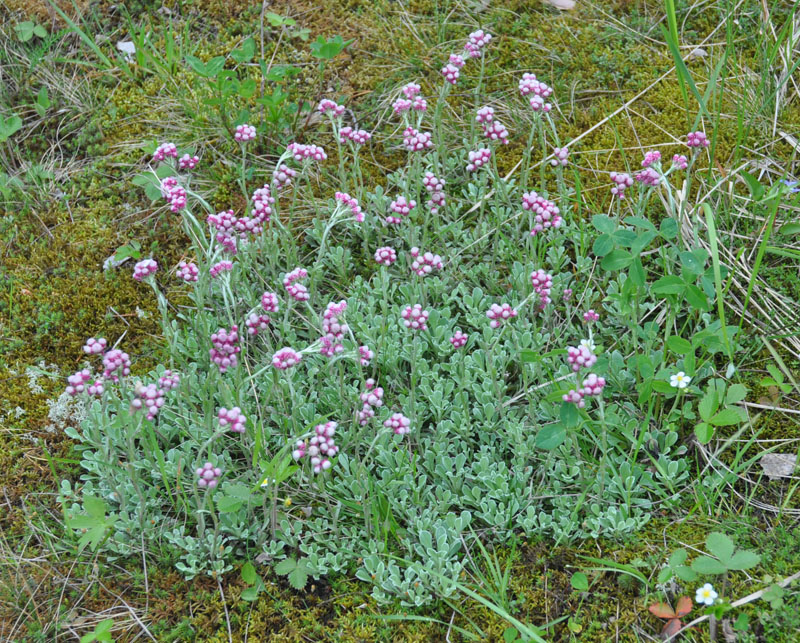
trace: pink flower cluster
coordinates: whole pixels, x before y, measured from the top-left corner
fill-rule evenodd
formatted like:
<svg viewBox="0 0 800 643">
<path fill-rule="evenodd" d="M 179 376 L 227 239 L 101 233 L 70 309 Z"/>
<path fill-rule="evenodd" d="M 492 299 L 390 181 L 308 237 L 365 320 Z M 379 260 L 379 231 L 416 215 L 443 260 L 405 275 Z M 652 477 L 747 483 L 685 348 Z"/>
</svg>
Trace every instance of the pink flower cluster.
<svg viewBox="0 0 800 643">
<path fill-rule="evenodd" d="M 312 144 L 302 144 L 294 142 L 287 145 L 287 150 L 297 162 L 306 161 L 306 160 L 321 161 L 326 160 L 327 156 L 323 148 Z"/>
<path fill-rule="evenodd" d="M 119 381 L 119 375 L 126 376 L 130 374 L 131 361 L 128 354 L 119 349 L 112 349 L 107 352 L 103 358 L 104 371 L 102 376 L 106 379 L 110 379 L 115 383 Z"/>
<path fill-rule="evenodd" d="M 349 126 L 345 126 L 340 129 L 339 134 L 339 140 L 341 144 L 345 144 L 348 141 L 360 146 L 366 144 L 371 138 L 371 133 L 362 129 L 355 129 Z"/>
<path fill-rule="evenodd" d="M 408 151 L 413 152 L 431 148 L 433 146 L 431 133 L 425 132 L 421 132 L 413 127 L 409 126 L 403 131 L 404 145 Z"/>
<path fill-rule="evenodd" d="M 688 165 L 688 160 L 686 156 L 682 155 L 675 154 L 673 157 L 673 165 L 676 169 L 683 170 L 687 169 Z"/>
<path fill-rule="evenodd" d="M 221 373 L 225 373 L 228 368 L 236 366 L 238 362 L 237 355 L 240 351 L 238 344 L 239 339 L 238 334 L 238 327 L 234 324 L 230 330 L 221 328 L 211 335 L 212 348 L 209 349 L 209 354 L 211 359 L 218 367 Z"/>
<path fill-rule="evenodd" d="M 583 318 L 585 322 L 590 323 L 595 322 L 599 320 L 599 314 L 594 311 L 593 309 L 589 309 L 584 313 Z"/>
<path fill-rule="evenodd" d="M 525 73 L 518 84 L 520 93 L 524 96 L 530 96 L 529 103 L 534 112 L 542 112 L 546 113 L 551 111 L 552 107 L 551 103 L 545 101 L 553 92 L 552 88 L 537 79 L 535 75 L 530 73 Z"/>
<path fill-rule="evenodd" d="M 221 468 L 215 467 L 210 463 L 206 462 L 202 467 L 196 469 L 196 474 L 198 478 L 198 487 L 212 489 L 216 487 L 222 474 Z"/>
<path fill-rule="evenodd" d="M 251 313 L 246 320 L 247 331 L 249 335 L 254 336 L 267 329 L 271 320 L 270 317 L 264 314 L 255 313 Z"/>
<path fill-rule="evenodd" d="M 305 285 L 298 283 L 299 280 L 307 278 L 308 274 L 306 270 L 298 266 L 284 277 L 283 284 L 288 294 L 297 301 L 308 301 L 310 297 L 308 290 Z"/>
<path fill-rule="evenodd" d="M 134 267 L 133 278 L 138 281 L 141 281 L 153 274 L 157 271 L 158 265 L 156 261 L 151 259 L 146 259 L 136 263 Z"/>
<path fill-rule="evenodd" d="M 370 378 L 365 381 L 365 391 L 360 394 L 360 399 L 362 403 L 362 408 L 358 413 L 358 421 L 361 426 L 365 426 L 371 418 L 375 416 L 375 409 L 383 406 L 383 401 L 384 389 L 381 387 L 377 387 L 374 379 Z"/>
<path fill-rule="evenodd" d="M 614 184 L 611 189 L 612 195 L 617 196 L 621 199 L 625 198 L 624 191 L 633 184 L 633 179 L 626 173 L 611 172 L 610 177 Z"/>
<path fill-rule="evenodd" d="M 346 193 L 337 191 L 335 194 L 335 199 L 339 201 L 349 208 L 355 219 L 359 223 L 364 221 L 364 214 L 357 200 Z"/>
<path fill-rule="evenodd" d="M 464 68 L 465 62 L 463 56 L 454 53 L 449 55 L 449 64 L 453 65 L 458 69 Z"/>
<path fill-rule="evenodd" d="M 237 142 L 245 143 L 255 139 L 256 135 L 256 129 L 254 126 L 247 124 L 243 124 L 236 127 L 234 137 Z"/>
<path fill-rule="evenodd" d="M 518 311 L 514 309 L 507 302 L 500 305 L 496 304 L 492 304 L 486 315 L 490 320 L 490 326 L 495 329 L 501 326 L 503 322 L 518 316 Z"/>
<path fill-rule="evenodd" d="M 661 152 L 656 150 L 652 150 L 647 152 L 644 157 L 641 163 L 641 168 L 648 168 L 652 165 L 661 161 Z"/>
<path fill-rule="evenodd" d="M 174 214 L 185 208 L 187 203 L 187 194 L 184 188 L 179 185 L 176 177 L 166 177 L 161 182 L 160 187 L 162 198 L 170 202 L 170 209 Z"/>
<path fill-rule="evenodd" d="M 336 118 L 343 116 L 345 112 L 345 107 L 336 103 L 335 101 L 328 99 L 324 99 L 319 103 L 318 110 L 320 114 L 328 114 Z"/>
<path fill-rule="evenodd" d="M 488 164 L 491 158 L 492 151 L 491 148 L 478 148 L 480 149 L 468 151 L 468 163 L 465 169 L 469 172 L 472 172 Z"/>
<path fill-rule="evenodd" d="M 546 199 L 534 191 L 522 194 L 522 204 L 523 210 L 531 211 L 534 215 L 534 226 L 529 235 L 534 236 L 540 232 L 552 228 L 559 228 L 563 222 L 559 209 L 553 202 Z"/>
<path fill-rule="evenodd" d="M 444 191 L 445 181 L 436 177 L 432 172 L 427 171 L 423 177 L 423 185 L 430 195 L 430 199 L 426 202 L 426 206 L 428 207 L 432 214 L 436 214 L 440 208 L 445 206 L 445 196 Z"/>
<path fill-rule="evenodd" d="M 322 347 L 320 351 L 324 356 L 331 357 L 338 353 L 342 352 L 344 348 L 341 342 L 349 329 L 347 324 L 341 322 L 339 318 L 343 315 L 347 308 L 347 303 L 344 299 L 339 302 L 329 302 L 323 314 L 322 326 L 323 336 L 321 339 Z"/>
<path fill-rule="evenodd" d="M 423 112 L 427 110 L 427 102 L 420 94 L 421 87 L 417 84 L 412 82 L 404 86 L 401 91 L 406 98 L 399 98 L 393 103 L 393 107 L 395 114 L 402 114 L 413 108 L 416 111 Z"/>
<path fill-rule="evenodd" d="M 104 338 L 97 339 L 93 337 L 88 339 L 83 347 L 83 352 L 88 355 L 99 354 L 104 352 L 107 346 L 107 340 Z"/>
<path fill-rule="evenodd" d="M 136 396 L 131 402 L 131 408 L 133 411 L 146 410 L 146 419 L 151 420 L 158 414 L 165 401 L 165 391 L 156 384 L 143 385 L 141 382 L 137 382 L 134 391 Z"/>
<path fill-rule="evenodd" d="M 374 258 L 376 262 L 387 267 L 393 264 L 397 259 L 397 255 L 394 249 L 388 246 L 379 248 L 375 251 Z"/>
<path fill-rule="evenodd" d="M 492 38 L 491 34 L 486 33 L 482 30 L 479 29 L 469 34 L 468 41 L 464 46 L 464 50 L 466 51 L 470 58 L 477 58 L 481 56 L 482 50 L 490 41 Z"/>
<path fill-rule="evenodd" d="M 276 199 L 272 196 L 270 186 L 265 184 L 262 188 L 256 189 L 251 197 L 253 218 L 263 224 L 269 223 L 272 212 L 272 206 Z M 287 176 L 292 177 L 296 175 L 296 171 L 292 170 L 287 167 Z M 289 183 L 284 182 L 284 186 Z"/>
<path fill-rule="evenodd" d="M 296 177 L 297 171 L 291 168 L 284 163 L 277 167 L 273 171 L 272 185 L 278 190 L 290 186 L 292 182 L 292 179 Z"/>
<path fill-rule="evenodd" d="M 468 334 L 463 333 L 459 328 L 449 340 L 455 349 L 459 349 L 466 345 L 468 338 Z"/>
<path fill-rule="evenodd" d="M 416 200 L 408 200 L 403 196 L 399 196 L 398 198 L 390 203 L 390 210 L 400 216 L 389 215 L 386 219 L 386 223 L 396 225 L 401 223 L 403 218 L 407 217 L 416 206 Z"/>
<path fill-rule="evenodd" d="M 590 368 L 596 363 L 597 359 L 596 355 L 591 351 L 587 345 L 583 344 L 578 347 L 567 347 L 567 360 L 573 371 L 577 372 L 583 368 Z"/>
<path fill-rule="evenodd" d="M 411 258 L 411 270 L 421 277 L 424 277 L 432 273 L 434 269 L 438 270 L 442 270 L 444 266 L 442 259 L 439 255 L 435 255 L 429 252 L 421 253 L 420 248 L 414 247 L 409 251 Z"/>
<path fill-rule="evenodd" d="M 494 109 L 489 106 L 483 106 L 477 110 L 476 115 L 476 123 L 482 124 L 491 123 L 494 119 Z"/>
<path fill-rule="evenodd" d="M 700 148 L 709 147 L 710 142 L 703 131 L 697 131 L 688 133 L 687 138 L 687 146 L 690 148 Z"/>
<path fill-rule="evenodd" d="M 178 387 L 180 383 L 180 374 L 169 369 L 166 369 L 161 377 L 159 378 L 158 383 L 159 387 L 165 391 L 169 391 Z"/>
<path fill-rule="evenodd" d="M 180 170 L 193 169 L 196 167 L 200 160 L 198 156 L 191 156 L 187 153 L 182 156 L 178 161 L 178 166 Z"/>
<path fill-rule="evenodd" d="M 162 143 L 156 148 L 152 158 L 154 162 L 161 162 L 170 157 L 177 158 L 178 154 L 176 145 L 172 143 Z"/>
<path fill-rule="evenodd" d="M 361 365 L 366 367 L 370 364 L 372 359 L 375 357 L 375 353 L 367 345 L 363 345 L 358 348 L 359 357 Z"/>
<path fill-rule="evenodd" d="M 550 295 L 553 283 L 552 276 L 542 269 L 537 269 L 531 273 L 530 277 L 534 290 L 539 296 L 539 308 L 543 310 L 551 301 Z"/>
<path fill-rule="evenodd" d="M 196 264 L 182 261 L 178 265 L 177 274 L 179 278 L 186 282 L 197 282 L 199 278 L 199 270 Z"/>
<path fill-rule="evenodd" d="M 653 167 L 648 167 L 634 175 L 634 179 L 641 184 L 651 187 L 657 187 L 661 181 L 661 176 Z"/>
<path fill-rule="evenodd" d="M 223 272 L 228 272 L 232 271 L 233 267 L 233 263 L 228 260 L 222 260 L 210 267 L 209 271 L 212 278 L 216 278 Z"/>
<path fill-rule="evenodd" d="M 326 423 L 315 426 L 315 435 L 309 440 L 308 447 L 304 441 L 297 441 L 295 449 L 292 454 L 295 460 L 299 460 L 306 455 L 309 455 L 313 472 L 317 474 L 331 467 L 331 463 L 329 458 L 333 457 L 338 453 L 339 448 L 335 443 L 334 437 L 337 426 L 336 422 L 330 421 Z"/>
<path fill-rule="evenodd" d="M 560 165 L 563 167 L 567 165 L 568 161 L 569 149 L 565 146 L 566 147 L 559 148 L 557 147 L 553 149 L 553 154 L 555 158 L 550 160 L 551 166 L 556 167 Z"/>
<path fill-rule="evenodd" d="M 218 410 L 218 422 L 221 428 L 224 428 L 229 425 L 230 430 L 236 433 L 245 433 L 245 427 L 246 417 L 238 406 L 230 409 L 222 407 Z"/>
<path fill-rule="evenodd" d="M 384 427 L 389 428 L 397 435 L 404 435 L 410 433 L 410 427 L 411 423 L 410 419 L 405 416 L 401 413 L 395 413 L 384 422 Z"/>
<path fill-rule="evenodd" d="M 579 408 L 585 408 L 585 397 L 600 397 L 604 388 L 606 383 L 605 379 L 592 373 L 588 375 L 586 379 L 583 380 L 582 387 L 577 390 L 571 389 L 568 393 L 564 394 L 562 398 L 564 402 L 573 403 Z"/>
<path fill-rule="evenodd" d="M 297 365 L 302 360 L 302 355 L 289 347 L 284 347 L 278 351 L 273 355 L 272 362 L 273 367 L 280 370 L 286 370 Z"/>
<path fill-rule="evenodd" d="M 67 377 L 68 385 L 65 390 L 67 394 L 74 397 L 78 394 L 86 391 L 86 383 L 92 378 L 89 369 L 83 369 Z"/>
<path fill-rule="evenodd" d="M 509 144 L 508 131 L 504 125 L 498 121 L 491 121 L 493 122 L 483 124 L 483 130 L 484 136 L 488 138 L 491 141 L 499 141 L 503 144 Z"/>
<path fill-rule="evenodd" d="M 413 306 L 409 305 L 402 311 L 403 324 L 407 328 L 415 331 L 420 330 L 427 330 L 427 321 L 429 317 L 429 311 L 423 310 L 421 304 L 414 304 Z"/>
<path fill-rule="evenodd" d="M 277 294 L 272 292 L 267 291 L 262 294 L 261 301 L 261 305 L 264 311 L 268 313 L 277 313 L 279 310 L 279 302 Z"/>
<path fill-rule="evenodd" d="M 456 84 L 460 73 L 458 67 L 450 62 L 441 69 L 441 73 L 447 82 L 453 85 Z"/>
</svg>

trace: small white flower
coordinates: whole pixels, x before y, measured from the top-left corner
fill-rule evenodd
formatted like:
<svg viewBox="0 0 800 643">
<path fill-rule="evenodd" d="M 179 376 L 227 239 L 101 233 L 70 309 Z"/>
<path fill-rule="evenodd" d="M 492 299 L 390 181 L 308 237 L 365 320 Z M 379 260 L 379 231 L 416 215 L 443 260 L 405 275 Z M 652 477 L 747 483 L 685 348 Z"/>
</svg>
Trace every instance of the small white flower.
<svg viewBox="0 0 800 643">
<path fill-rule="evenodd" d="M 594 343 L 591 339 L 584 339 L 580 341 L 580 347 L 586 348 L 589 351 L 593 353 L 595 351 L 596 347 Z"/>
<path fill-rule="evenodd" d="M 681 389 L 685 389 L 691 381 L 691 377 L 688 376 L 682 371 L 670 376 L 670 385 L 675 388 Z"/>
<path fill-rule="evenodd" d="M 697 589 L 696 592 L 695 602 L 699 604 L 704 604 L 708 606 L 713 605 L 718 595 L 718 594 L 710 583 L 706 583 L 705 585 Z"/>
</svg>

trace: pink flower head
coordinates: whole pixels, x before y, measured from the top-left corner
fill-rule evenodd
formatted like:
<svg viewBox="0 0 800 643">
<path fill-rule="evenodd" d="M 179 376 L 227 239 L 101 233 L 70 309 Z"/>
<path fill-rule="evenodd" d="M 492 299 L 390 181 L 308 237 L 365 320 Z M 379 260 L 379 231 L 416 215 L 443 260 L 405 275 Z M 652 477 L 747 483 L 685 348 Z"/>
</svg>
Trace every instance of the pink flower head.
<svg viewBox="0 0 800 643">
<path fill-rule="evenodd" d="M 196 264 L 182 261 L 178 265 L 177 274 L 179 278 L 186 282 L 197 282 L 199 278 L 199 270 Z"/>
<path fill-rule="evenodd" d="M 483 106 L 477 110 L 476 117 L 476 122 L 482 124 L 487 123 L 491 123 L 494 119 L 494 109 L 489 106 Z"/>
<path fill-rule="evenodd" d="M 394 249 L 388 246 L 376 249 L 374 257 L 376 262 L 387 267 L 393 264 L 397 259 L 397 255 Z"/>
<path fill-rule="evenodd" d="M 247 331 L 249 335 L 254 336 L 267 329 L 271 320 L 270 317 L 264 314 L 255 313 L 251 313 L 246 320 Z"/>
<path fill-rule="evenodd" d="M 362 129 L 354 130 L 351 126 L 340 128 L 340 143 L 345 144 L 348 140 L 358 146 L 366 144 L 371 138 L 371 133 Z"/>
<path fill-rule="evenodd" d="M 490 141 L 499 141 L 504 144 L 509 144 L 508 132 L 504 125 L 498 121 L 493 121 L 490 123 L 483 123 L 483 130 L 484 134 Z"/>
<path fill-rule="evenodd" d="M 335 118 L 338 118 L 344 115 L 345 111 L 345 107 L 329 99 L 324 99 L 319 103 L 318 110 L 320 114 L 328 114 Z"/>
<path fill-rule="evenodd" d="M 328 357 L 332 357 L 336 354 L 341 352 L 345 349 L 341 343 L 349 329 L 348 325 L 340 320 L 347 308 L 347 303 L 344 299 L 339 302 L 330 302 L 327 306 L 323 314 L 322 327 L 323 332 L 321 353 Z"/>
<path fill-rule="evenodd" d="M 582 368 L 590 368 L 596 363 L 597 358 L 585 343 L 578 347 L 567 347 L 567 359 L 569 364 L 574 372 L 578 372 Z"/>
<path fill-rule="evenodd" d="M 306 454 L 307 446 L 306 442 L 302 440 L 298 440 L 295 445 L 295 448 L 292 452 L 292 456 L 295 461 L 299 460 L 303 458 Z"/>
<path fill-rule="evenodd" d="M 346 193 L 340 192 L 335 192 L 335 199 L 339 201 L 349 208 L 354 217 L 357 222 L 364 222 L 364 214 L 357 200 Z"/>
<path fill-rule="evenodd" d="M 455 331 L 454 335 L 449 340 L 455 349 L 459 349 L 466 345 L 468 339 L 468 335 L 464 333 L 459 329 Z"/>
<path fill-rule="evenodd" d="M 107 352 L 103 358 L 104 371 L 102 376 L 106 379 L 110 379 L 114 382 L 118 382 L 119 378 L 117 373 L 126 376 L 130 374 L 131 361 L 128 354 L 119 349 L 112 349 Z"/>
<path fill-rule="evenodd" d="M 427 103 L 426 99 L 421 96 L 417 96 L 413 98 L 412 109 L 418 112 L 425 112 L 427 109 Z"/>
<path fill-rule="evenodd" d="M 178 165 L 180 170 L 194 169 L 196 167 L 200 160 L 198 156 L 191 156 L 187 153 L 182 156 L 178 161 Z"/>
<path fill-rule="evenodd" d="M 572 297 L 573 291 L 571 288 L 565 288 L 562 293 L 562 297 L 564 301 L 567 301 Z"/>
<path fill-rule="evenodd" d="M 134 267 L 133 278 L 138 281 L 141 281 L 153 274 L 157 271 L 158 267 L 157 262 L 151 259 L 147 259 L 137 262 Z"/>
<path fill-rule="evenodd" d="M 585 396 L 599 397 L 601 395 L 607 381 L 602 377 L 598 377 L 596 374 L 590 373 L 583 381 L 583 389 L 582 391 Z"/>
<path fill-rule="evenodd" d="M 371 418 L 375 416 L 375 408 L 380 408 L 383 404 L 383 399 L 384 391 L 382 387 L 377 387 L 374 379 L 371 378 L 365 381 L 365 391 L 360 394 L 360 399 L 362 403 L 362 408 L 358 414 L 358 421 L 361 426 L 366 425 Z"/>
<path fill-rule="evenodd" d="M 216 487 L 223 471 L 218 467 L 214 467 L 211 463 L 207 462 L 201 467 L 195 470 L 198 478 L 197 483 L 199 487 L 204 488 L 212 489 Z"/>
<path fill-rule="evenodd" d="M 435 270 L 442 270 L 444 266 L 442 259 L 439 255 L 435 255 L 429 252 L 421 253 L 418 247 L 413 247 L 409 253 L 411 257 L 411 270 L 421 277 L 424 277 L 430 274 Z"/>
<path fill-rule="evenodd" d="M 289 347 L 284 347 L 278 351 L 273 355 L 272 362 L 273 367 L 280 370 L 286 370 L 299 364 L 303 356 Z"/>
<path fill-rule="evenodd" d="M 432 214 L 436 214 L 439 208 L 445 206 L 445 196 L 444 191 L 445 181 L 436 177 L 432 172 L 428 171 L 423 178 L 423 184 L 425 188 L 430 195 L 430 199 L 426 202 L 426 206 L 428 207 Z"/>
<path fill-rule="evenodd" d="M 180 383 L 180 374 L 169 369 L 166 369 L 163 373 L 158 382 L 158 386 L 165 391 L 169 391 L 178 387 Z"/>
<path fill-rule="evenodd" d="M 403 324 L 408 329 L 416 331 L 420 330 L 422 331 L 427 330 L 427 321 L 429 317 L 429 313 L 427 310 L 423 310 L 421 304 L 414 304 L 413 306 L 409 305 L 402 311 Z"/>
<path fill-rule="evenodd" d="M 68 385 L 65 390 L 67 394 L 74 397 L 78 394 L 86 391 L 86 383 L 92 378 L 89 369 L 83 369 L 67 377 Z"/>
<path fill-rule="evenodd" d="M 104 338 L 97 339 L 93 337 L 88 339 L 83 347 L 83 352 L 88 355 L 99 354 L 104 352 L 107 346 L 107 340 Z"/>
<path fill-rule="evenodd" d="M 460 73 L 459 68 L 452 64 L 448 63 L 448 64 L 441 68 L 441 73 L 447 82 L 453 85 L 456 84 Z"/>
<path fill-rule="evenodd" d="M 559 209 L 554 202 L 548 200 L 534 192 L 523 193 L 522 200 L 522 209 L 531 211 L 534 215 L 534 226 L 529 235 L 534 236 L 540 232 L 552 228 L 559 228 L 563 222 Z"/>
<path fill-rule="evenodd" d="M 421 88 L 419 84 L 411 82 L 404 86 L 401 90 L 404 95 L 407 99 L 412 99 L 420 94 Z"/>
<path fill-rule="evenodd" d="M 544 309 L 551 301 L 550 297 L 553 281 L 551 275 L 547 273 L 542 269 L 537 269 L 531 273 L 530 277 L 534 290 L 539 296 L 539 305 L 540 309 Z"/>
<path fill-rule="evenodd" d="M 310 295 L 307 289 L 303 284 L 297 283 L 300 279 L 304 279 L 308 277 L 308 272 L 299 266 L 289 273 L 284 277 L 283 284 L 289 295 L 297 301 L 308 301 Z"/>
<path fill-rule="evenodd" d="M 633 184 L 633 179 L 626 173 L 611 172 L 610 177 L 614 183 L 611 189 L 612 195 L 617 196 L 621 199 L 625 198 L 624 191 Z"/>
<path fill-rule="evenodd" d="M 454 53 L 449 55 L 449 64 L 459 69 L 464 68 L 465 62 L 462 56 Z"/>
<path fill-rule="evenodd" d="M 634 179 L 638 182 L 646 186 L 653 187 L 657 187 L 661 181 L 661 177 L 655 169 L 651 167 L 648 167 L 634 175 Z"/>
<path fill-rule="evenodd" d="M 543 82 L 537 80 L 535 74 L 529 73 L 524 73 L 518 84 L 519 90 L 522 96 L 526 96 L 530 95 L 537 96 L 544 98 L 548 98 L 552 93 L 553 89 Z"/>
<path fill-rule="evenodd" d="M 177 147 L 172 143 L 161 143 L 156 149 L 152 157 L 154 162 L 160 162 L 170 157 L 177 158 Z"/>
<path fill-rule="evenodd" d="M 287 145 L 287 151 L 291 153 L 294 159 L 299 162 L 310 160 L 317 161 L 322 161 L 327 159 L 327 155 L 321 147 L 311 144 L 302 144 L 294 142 Z"/>
<path fill-rule="evenodd" d="M 391 428 L 396 435 L 404 435 L 410 433 L 410 428 L 411 422 L 409 418 L 400 413 L 394 413 L 391 417 L 384 422 L 384 427 Z"/>
<path fill-rule="evenodd" d="M 688 160 L 686 156 L 682 155 L 675 154 L 673 157 L 673 165 L 676 169 L 683 170 L 687 169 L 688 165 Z"/>
<path fill-rule="evenodd" d="M 211 359 L 217 366 L 221 373 L 225 373 L 228 368 L 237 366 L 238 362 L 237 355 L 240 351 L 238 344 L 239 339 L 238 334 L 238 327 L 234 324 L 229 331 L 223 328 L 221 328 L 211 335 L 212 348 L 209 349 L 209 355 Z"/>
<path fill-rule="evenodd" d="M 291 168 L 284 163 L 277 167 L 273 171 L 273 175 L 272 184 L 275 188 L 277 190 L 291 186 L 292 179 L 296 177 L 297 171 Z"/>
<path fill-rule="evenodd" d="M 539 112 L 548 113 L 553 109 L 551 103 L 545 101 L 545 99 L 538 95 L 534 95 L 529 99 L 529 103 L 533 111 L 537 113 Z"/>
<path fill-rule="evenodd" d="M 394 113 L 398 115 L 404 113 L 408 111 L 412 108 L 412 101 L 404 98 L 397 98 L 393 104 Z"/>
<path fill-rule="evenodd" d="M 131 408 L 133 411 L 146 410 L 146 419 L 151 420 L 159 413 L 160 409 L 165 403 L 165 391 L 156 384 L 143 385 L 141 382 L 137 382 L 134 391 L 136 396 L 131 402 Z"/>
<path fill-rule="evenodd" d="M 105 389 L 104 387 L 104 383 L 102 379 L 99 379 L 90 384 L 86 388 L 87 395 L 99 397 L 103 395 Z"/>
<path fill-rule="evenodd" d="M 661 152 L 656 150 L 652 150 L 647 152 L 644 157 L 643 161 L 641 163 L 641 168 L 648 168 L 652 165 L 661 161 Z"/>
<path fill-rule="evenodd" d="M 222 260 L 213 265 L 209 270 L 210 274 L 212 278 L 217 278 L 221 273 L 226 272 L 231 272 L 233 268 L 233 263 L 228 260 Z"/>
<path fill-rule="evenodd" d="M 264 311 L 268 313 L 277 313 L 279 310 L 279 302 L 277 294 L 272 292 L 267 291 L 262 294 L 261 301 L 261 305 Z"/>
<path fill-rule="evenodd" d="M 491 34 L 486 33 L 482 30 L 479 29 L 469 34 L 468 38 L 468 42 L 479 50 L 480 50 L 489 43 L 492 38 Z"/>
<path fill-rule="evenodd" d="M 404 145 L 409 152 L 420 151 L 431 148 L 433 146 L 431 133 L 421 132 L 414 128 L 409 126 L 403 131 L 404 141 Z"/>
<path fill-rule="evenodd" d="M 412 200 L 407 200 L 404 196 L 400 196 L 390 204 L 390 210 L 398 216 L 390 215 L 385 219 L 388 224 L 400 224 L 403 218 L 407 217 L 416 206 L 416 201 Z"/>
<path fill-rule="evenodd" d="M 160 186 L 162 197 L 166 200 L 170 202 L 170 210 L 175 213 L 186 207 L 187 201 L 187 194 L 184 188 L 178 185 L 177 178 L 173 177 L 166 177 L 161 182 Z"/>
<path fill-rule="evenodd" d="M 599 320 L 599 314 L 594 311 L 593 309 L 589 309 L 584 313 L 583 318 L 585 322 L 590 323 L 595 322 Z"/>
<path fill-rule="evenodd" d="M 488 164 L 491 158 L 491 148 L 478 148 L 480 149 L 468 152 L 468 163 L 466 167 L 468 172 L 472 172 Z"/>
<path fill-rule="evenodd" d="M 328 469 L 332 466 L 329 458 L 334 456 L 338 453 L 339 448 L 335 443 L 334 436 L 338 423 L 331 421 L 326 423 L 315 426 L 315 434 L 309 441 L 308 447 L 300 449 L 298 444 L 296 451 L 300 451 L 300 456 L 309 455 L 313 472 L 316 474 Z"/>
<path fill-rule="evenodd" d="M 703 131 L 698 131 L 696 132 L 691 132 L 687 134 L 687 146 L 690 148 L 695 148 L 708 147 L 710 142 Z"/>
<path fill-rule="evenodd" d="M 486 315 L 490 320 L 490 326 L 493 328 L 498 328 L 504 322 L 517 316 L 519 311 L 513 309 L 507 302 L 500 305 L 496 304 L 492 304 Z"/>
<path fill-rule="evenodd" d="M 243 124 L 236 127 L 234 137 L 237 142 L 245 143 L 255 139 L 256 135 L 256 129 L 254 126 L 247 124 Z"/>
<path fill-rule="evenodd" d="M 376 354 L 366 345 L 363 345 L 358 348 L 360 362 L 362 366 L 369 366 L 369 365 Z"/>
<path fill-rule="evenodd" d="M 251 198 L 252 204 L 252 210 L 253 218 L 264 224 L 269 223 L 272 212 L 272 206 L 276 200 L 271 194 L 271 190 L 269 185 L 265 185 L 261 188 L 255 190 Z M 287 176 L 292 177 L 297 173 L 293 170 Z"/>
<path fill-rule="evenodd" d="M 432 214 L 436 214 L 440 208 L 444 207 L 446 203 L 446 200 L 444 192 L 432 192 L 430 199 L 426 201 L 426 205 Z"/>
<path fill-rule="evenodd" d="M 567 147 L 558 148 L 557 147 L 553 149 L 553 154 L 555 158 L 551 159 L 551 166 L 556 167 L 560 165 L 565 167 L 568 163 L 568 159 L 569 151 Z"/>
<path fill-rule="evenodd" d="M 218 422 L 221 428 L 229 427 L 232 432 L 239 433 L 245 433 L 245 428 L 246 416 L 244 415 L 239 407 L 234 407 L 229 410 L 222 406 L 218 411 Z"/>
<path fill-rule="evenodd" d="M 573 403 L 579 408 L 584 408 L 585 404 L 584 395 L 582 390 L 578 390 L 570 389 L 570 391 L 562 396 L 562 401 L 569 403 Z"/>
</svg>

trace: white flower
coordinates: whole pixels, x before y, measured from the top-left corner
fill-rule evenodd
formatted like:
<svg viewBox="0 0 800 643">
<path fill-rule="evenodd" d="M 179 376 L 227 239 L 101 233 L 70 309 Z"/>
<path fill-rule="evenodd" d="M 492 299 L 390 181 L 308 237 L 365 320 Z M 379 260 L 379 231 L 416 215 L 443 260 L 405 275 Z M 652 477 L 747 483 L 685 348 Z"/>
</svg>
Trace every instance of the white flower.
<svg viewBox="0 0 800 643">
<path fill-rule="evenodd" d="M 670 376 L 670 385 L 675 388 L 681 389 L 685 389 L 691 381 L 691 377 L 688 376 L 682 371 Z"/>
<path fill-rule="evenodd" d="M 696 592 L 695 602 L 699 604 L 704 604 L 711 607 L 718 596 L 717 591 L 714 591 L 713 587 L 710 583 L 706 583 L 705 585 L 697 589 Z"/>
<path fill-rule="evenodd" d="M 580 341 L 580 347 L 586 348 L 589 352 L 594 352 L 596 347 L 594 343 L 591 339 L 584 339 Z"/>
</svg>

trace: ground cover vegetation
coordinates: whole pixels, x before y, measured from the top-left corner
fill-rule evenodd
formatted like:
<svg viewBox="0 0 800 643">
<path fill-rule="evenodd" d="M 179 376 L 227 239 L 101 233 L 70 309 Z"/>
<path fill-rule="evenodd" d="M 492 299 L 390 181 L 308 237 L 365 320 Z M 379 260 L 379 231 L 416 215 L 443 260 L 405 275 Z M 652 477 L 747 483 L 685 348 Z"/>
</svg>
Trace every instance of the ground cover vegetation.
<svg viewBox="0 0 800 643">
<path fill-rule="evenodd" d="M 794 641 L 798 631 L 797 476 L 798 284 L 798 19 L 793 3 L 690 3 L 580 3 L 568 10 L 517 2 L 308 3 L 45 4 L 4 9 L 0 130 L 3 260 L 2 347 L 3 428 L 2 633 L 11 640 L 489 640 L 518 641 L 695 640 Z"/>
</svg>

